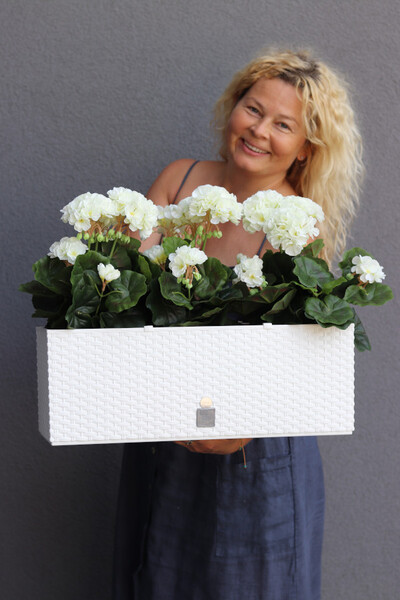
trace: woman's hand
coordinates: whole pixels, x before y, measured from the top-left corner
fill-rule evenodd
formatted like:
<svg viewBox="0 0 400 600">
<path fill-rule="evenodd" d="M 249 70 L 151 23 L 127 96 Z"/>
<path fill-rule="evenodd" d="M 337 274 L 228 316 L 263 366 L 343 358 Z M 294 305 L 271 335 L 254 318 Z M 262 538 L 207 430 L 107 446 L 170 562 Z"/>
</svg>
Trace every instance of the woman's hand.
<svg viewBox="0 0 400 600">
<path fill-rule="evenodd" d="M 177 444 L 186 447 L 189 451 L 197 453 L 214 454 L 219 454 L 224 455 L 233 453 L 244 447 L 247 443 L 251 441 L 251 437 L 247 439 L 232 439 L 214 440 L 216 439 L 208 440 L 180 441 L 174 442 Z"/>
</svg>

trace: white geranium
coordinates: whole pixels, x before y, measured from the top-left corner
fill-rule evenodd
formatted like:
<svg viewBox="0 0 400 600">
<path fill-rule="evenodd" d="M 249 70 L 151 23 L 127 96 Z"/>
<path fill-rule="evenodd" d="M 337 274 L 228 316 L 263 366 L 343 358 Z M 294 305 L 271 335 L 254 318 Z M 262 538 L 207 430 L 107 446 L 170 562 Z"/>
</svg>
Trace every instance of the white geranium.
<svg viewBox="0 0 400 600">
<path fill-rule="evenodd" d="M 195 189 L 192 194 L 187 211 L 191 220 L 197 220 L 209 214 L 211 223 L 216 225 L 221 223 L 225 223 L 229 221 L 237 225 L 240 221 L 243 209 L 241 204 L 237 202 L 236 196 L 228 192 L 225 188 L 219 186 L 203 185 Z"/>
<path fill-rule="evenodd" d="M 272 216 L 274 211 L 279 208 L 281 201 L 282 203 L 283 196 L 274 190 L 267 190 L 258 192 L 244 201 L 243 206 L 243 228 L 250 233 L 261 231 L 268 232 L 268 225 Z"/>
<path fill-rule="evenodd" d="M 100 263 L 97 267 L 98 273 L 102 282 L 106 284 L 120 277 L 120 271 L 114 268 L 111 264 L 106 264 Z"/>
<path fill-rule="evenodd" d="M 287 254 L 291 256 L 295 256 L 299 254 L 307 243 L 310 237 L 315 238 L 320 231 L 315 227 L 316 219 L 310 216 L 303 210 L 295 206 L 286 205 L 276 210 L 269 224 L 269 230 L 267 234 L 267 238 L 273 248 L 277 249 L 281 248 Z"/>
<path fill-rule="evenodd" d="M 114 201 L 119 215 L 125 216 L 124 222 L 128 224 L 131 231 L 139 231 L 140 238 L 143 240 L 150 236 L 154 228 L 157 224 L 158 212 L 157 206 L 150 200 L 138 192 L 130 190 L 126 188 L 118 187 L 120 188 L 114 188 L 108 192 L 109 197 Z"/>
<path fill-rule="evenodd" d="M 302 210 L 310 217 L 314 218 L 318 222 L 322 222 L 325 218 L 323 210 L 321 206 L 315 202 L 310 199 L 305 197 L 295 196 L 284 196 L 281 202 L 281 206 L 294 207 L 298 208 Z"/>
<path fill-rule="evenodd" d="M 351 272 L 357 273 L 360 277 L 360 280 L 364 283 L 375 283 L 373 282 L 381 283 L 386 276 L 381 265 L 376 260 L 369 256 L 363 256 L 360 255 L 353 257 L 352 262 L 354 266 L 351 268 Z"/>
<path fill-rule="evenodd" d="M 204 263 L 207 259 L 207 255 L 202 250 L 185 245 L 177 248 L 175 252 L 170 254 L 168 258 L 170 262 L 169 266 L 174 276 L 178 279 L 182 277 L 186 274 L 188 267 L 192 267 Z"/>
<path fill-rule="evenodd" d="M 263 263 L 260 257 L 256 255 L 250 258 L 242 254 L 237 254 L 237 260 L 238 264 L 234 267 L 234 271 L 237 276 L 235 281 L 243 281 L 249 288 L 262 287 L 266 284 L 265 278 L 262 272 Z"/>
<path fill-rule="evenodd" d="M 73 265 L 77 257 L 81 255 L 85 254 L 88 249 L 87 246 L 75 237 L 63 237 L 60 241 L 54 242 L 49 249 L 48 255 L 52 258 L 57 258 L 60 260 L 67 261 Z"/>
<path fill-rule="evenodd" d="M 88 192 L 77 197 L 63 208 L 61 211 L 63 214 L 62 221 L 73 226 L 76 231 L 81 232 L 89 230 L 93 222 L 99 222 L 106 226 L 113 222 L 118 213 L 114 202 L 109 198 L 100 194 Z"/>
<path fill-rule="evenodd" d="M 168 205 L 164 207 L 162 206 L 157 206 L 158 212 L 158 225 L 161 231 L 166 233 L 169 235 L 179 231 L 180 227 L 186 223 L 186 219 L 184 209 L 185 204 L 183 200 L 178 204 Z"/>
<path fill-rule="evenodd" d="M 316 226 L 317 221 L 324 221 L 324 215 L 321 207 L 310 199 L 296 196 L 289 196 L 285 197 L 273 190 L 257 192 L 243 203 L 244 210 L 243 223 L 244 229 L 252 233 L 260 230 L 264 231 L 272 247 L 276 249 L 280 248 L 290 256 L 297 256 L 306 244 L 310 237 L 314 238 L 319 234 L 319 230 Z"/>
<path fill-rule="evenodd" d="M 143 254 L 148 258 L 154 263 L 160 265 L 160 266 L 165 264 L 167 259 L 167 256 L 162 245 L 155 245 L 150 248 L 150 249 L 143 251 Z"/>
</svg>

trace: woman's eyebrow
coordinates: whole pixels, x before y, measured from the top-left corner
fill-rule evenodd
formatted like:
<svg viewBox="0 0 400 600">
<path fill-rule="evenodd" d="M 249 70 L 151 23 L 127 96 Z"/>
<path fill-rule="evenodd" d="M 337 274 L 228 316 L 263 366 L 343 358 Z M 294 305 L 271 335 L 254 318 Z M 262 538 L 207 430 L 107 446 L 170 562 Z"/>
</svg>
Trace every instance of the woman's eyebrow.
<svg viewBox="0 0 400 600">
<path fill-rule="evenodd" d="M 292 116 L 284 114 L 279 114 L 278 117 L 279 118 L 292 121 L 298 126 L 298 122 L 296 118 Z M 265 111 L 266 109 L 264 105 L 256 98 L 252 96 L 250 96 L 246 99 L 256 104 L 260 107 Z"/>
</svg>

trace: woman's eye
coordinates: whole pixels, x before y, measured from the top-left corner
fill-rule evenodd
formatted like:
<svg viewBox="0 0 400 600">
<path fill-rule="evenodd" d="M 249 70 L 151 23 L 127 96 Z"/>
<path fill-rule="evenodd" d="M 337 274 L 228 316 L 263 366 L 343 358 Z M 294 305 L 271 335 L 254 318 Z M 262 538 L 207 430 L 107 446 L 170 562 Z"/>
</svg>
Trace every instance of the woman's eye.
<svg viewBox="0 0 400 600">
<path fill-rule="evenodd" d="M 285 130 L 290 131 L 290 127 L 285 122 L 282 122 L 278 123 L 278 125 L 281 129 Z"/>
<path fill-rule="evenodd" d="M 259 110 L 254 106 L 248 106 L 249 111 L 255 114 L 259 114 Z"/>
</svg>

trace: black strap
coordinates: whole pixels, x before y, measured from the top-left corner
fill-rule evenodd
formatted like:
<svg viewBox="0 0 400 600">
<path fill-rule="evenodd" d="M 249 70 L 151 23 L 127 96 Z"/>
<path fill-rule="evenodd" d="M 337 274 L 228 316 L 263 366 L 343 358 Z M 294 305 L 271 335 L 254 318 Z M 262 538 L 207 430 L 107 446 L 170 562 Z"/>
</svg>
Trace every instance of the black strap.
<svg viewBox="0 0 400 600">
<path fill-rule="evenodd" d="M 173 204 L 175 204 L 176 201 L 180 192 L 184 185 L 189 175 L 196 164 L 200 162 L 200 160 L 195 160 L 191 165 L 184 176 L 172 203 Z"/>
</svg>

